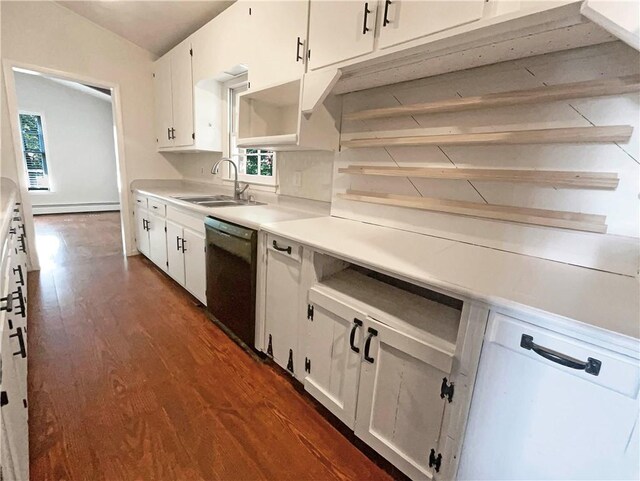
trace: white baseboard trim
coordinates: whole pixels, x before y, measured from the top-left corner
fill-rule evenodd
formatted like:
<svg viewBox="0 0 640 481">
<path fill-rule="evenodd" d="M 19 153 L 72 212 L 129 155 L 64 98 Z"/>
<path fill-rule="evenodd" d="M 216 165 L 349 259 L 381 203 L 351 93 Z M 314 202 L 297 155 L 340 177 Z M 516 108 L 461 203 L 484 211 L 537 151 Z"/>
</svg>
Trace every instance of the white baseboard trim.
<svg viewBox="0 0 640 481">
<path fill-rule="evenodd" d="M 53 204 L 33 205 L 33 215 L 55 214 L 70 213 L 102 212 L 109 211 L 120 211 L 120 206 L 119 202 L 106 202 L 104 203 L 89 203 L 67 204 Z"/>
</svg>

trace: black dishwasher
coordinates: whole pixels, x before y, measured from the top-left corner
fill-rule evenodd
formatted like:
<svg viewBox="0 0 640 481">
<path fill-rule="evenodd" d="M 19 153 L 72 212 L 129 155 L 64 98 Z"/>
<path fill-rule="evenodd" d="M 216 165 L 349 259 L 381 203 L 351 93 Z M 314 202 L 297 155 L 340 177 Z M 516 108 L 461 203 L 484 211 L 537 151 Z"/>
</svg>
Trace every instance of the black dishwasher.
<svg viewBox="0 0 640 481">
<path fill-rule="evenodd" d="M 208 216 L 205 220 L 206 234 L 206 285 L 207 309 L 224 327 L 251 348 L 255 346 L 256 267 L 257 261 L 257 231 Z"/>
</svg>

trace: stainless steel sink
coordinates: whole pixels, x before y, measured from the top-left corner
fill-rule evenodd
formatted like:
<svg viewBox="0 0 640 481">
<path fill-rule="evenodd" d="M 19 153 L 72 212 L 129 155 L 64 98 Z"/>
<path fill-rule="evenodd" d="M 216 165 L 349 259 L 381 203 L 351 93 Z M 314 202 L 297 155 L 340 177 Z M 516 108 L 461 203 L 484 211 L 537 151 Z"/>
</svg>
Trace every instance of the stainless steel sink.
<svg viewBox="0 0 640 481">
<path fill-rule="evenodd" d="M 235 200 L 232 196 L 222 195 L 217 195 L 213 196 L 202 196 L 198 197 L 192 196 L 176 196 L 173 198 L 205 207 L 217 207 L 240 206 L 245 206 L 264 205 L 264 203 L 256 202 L 250 202 L 246 200 Z"/>
</svg>

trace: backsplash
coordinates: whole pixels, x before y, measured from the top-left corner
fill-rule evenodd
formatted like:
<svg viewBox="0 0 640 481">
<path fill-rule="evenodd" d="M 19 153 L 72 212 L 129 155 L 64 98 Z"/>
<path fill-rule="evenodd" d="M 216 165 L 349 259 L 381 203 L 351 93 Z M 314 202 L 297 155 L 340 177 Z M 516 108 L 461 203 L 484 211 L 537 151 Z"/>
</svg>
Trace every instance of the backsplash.
<svg viewBox="0 0 640 481">
<path fill-rule="evenodd" d="M 277 194 L 325 202 L 331 202 L 332 179 L 334 152 L 306 151 L 302 152 L 277 152 L 278 187 Z M 210 174 L 213 163 L 221 158 L 221 154 L 211 153 L 198 153 L 196 154 L 163 154 L 169 161 L 182 175 L 184 180 L 217 184 L 222 184 L 221 176 Z"/>
<path fill-rule="evenodd" d="M 633 134 L 628 142 L 462 146 L 399 146 L 352 148 L 343 147 L 335 162 L 332 215 L 374 223 L 519 253 L 630 275 L 638 273 L 638 237 L 640 228 L 637 196 L 640 189 L 638 97 L 636 93 L 448 113 L 426 114 L 383 119 L 344 120 L 341 141 L 366 137 L 370 138 L 618 125 L 633 126 Z M 639 53 L 619 41 L 606 44 L 539 56 L 347 94 L 344 98 L 343 113 L 471 96 L 636 74 L 640 72 Z M 475 218 L 415 209 L 347 200 L 339 197 L 346 190 L 471 202 L 481 205 L 492 204 L 573 212 L 606 216 L 607 234 L 598 234 Z M 337 169 L 359 164 L 386 167 L 422 167 L 555 170 L 604 172 L 616 172 L 620 180 L 616 190 L 583 190 L 519 183 L 374 176 L 339 173 Z"/>
</svg>

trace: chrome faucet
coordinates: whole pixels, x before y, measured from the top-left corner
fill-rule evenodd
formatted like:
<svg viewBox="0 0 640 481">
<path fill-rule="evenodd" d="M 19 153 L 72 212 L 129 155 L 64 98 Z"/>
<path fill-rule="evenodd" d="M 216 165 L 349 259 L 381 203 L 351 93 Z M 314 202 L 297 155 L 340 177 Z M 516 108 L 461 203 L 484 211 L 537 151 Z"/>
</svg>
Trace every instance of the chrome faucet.
<svg viewBox="0 0 640 481">
<path fill-rule="evenodd" d="M 239 201 L 241 194 L 245 192 L 249 185 L 247 183 L 243 188 L 239 188 L 238 176 L 238 172 L 236 164 L 230 158 L 224 157 L 219 160 L 220 161 L 215 162 L 211 170 L 211 174 L 216 174 L 219 172 L 219 168 L 220 164 L 226 161 L 233 167 L 234 173 L 234 199 Z"/>
</svg>

